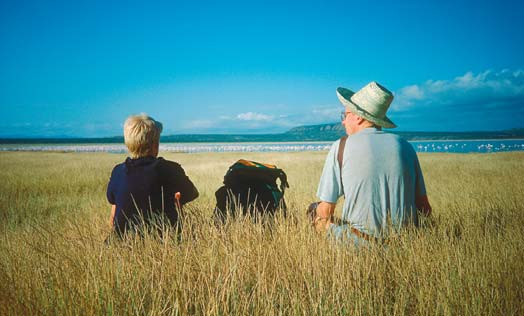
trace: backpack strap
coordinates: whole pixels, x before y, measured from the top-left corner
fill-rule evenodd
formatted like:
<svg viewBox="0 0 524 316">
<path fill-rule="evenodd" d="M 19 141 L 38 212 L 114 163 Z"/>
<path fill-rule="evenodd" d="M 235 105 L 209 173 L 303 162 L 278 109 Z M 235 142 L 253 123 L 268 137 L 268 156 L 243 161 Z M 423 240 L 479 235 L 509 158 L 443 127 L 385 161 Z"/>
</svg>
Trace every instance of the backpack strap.
<svg viewBox="0 0 524 316">
<path fill-rule="evenodd" d="M 285 189 L 290 187 L 287 181 L 287 176 L 283 170 L 280 170 L 278 177 L 279 178 L 281 183 L 280 184 L 280 189 L 282 192 L 283 195 L 284 193 Z"/>
<path fill-rule="evenodd" d="M 342 181 L 342 171 L 343 157 L 345 145 L 348 137 L 347 135 L 340 138 L 340 139 L 337 158 L 339 164 L 340 172 L 340 182 L 342 186 L 342 192 L 344 192 L 344 189 Z"/>
</svg>

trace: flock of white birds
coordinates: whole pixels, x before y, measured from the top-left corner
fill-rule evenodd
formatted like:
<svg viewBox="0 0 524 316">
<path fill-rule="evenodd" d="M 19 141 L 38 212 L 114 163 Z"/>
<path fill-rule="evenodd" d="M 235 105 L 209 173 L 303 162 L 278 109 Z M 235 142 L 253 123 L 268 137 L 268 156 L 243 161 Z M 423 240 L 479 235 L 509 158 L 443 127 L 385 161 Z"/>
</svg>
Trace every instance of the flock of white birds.
<svg viewBox="0 0 524 316">
<path fill-rule="evenodd" d="M 212 152 L 291 152 L 314 151 L 328 151 L 333 142 L 294 142 L 292 143 L 166 143 L 160 145 L 160 152 L 182 152 L 189 153 Z M 482 153 L 508 151 L 517 151 L 524 150 L 524 140 L 473 140 L 469 141 L 466 140 L 462 141 L 413 141 L 411 143 L 417 152 L 452 152 L 457 153 L 478 152 Z M 122 153 L 128 152 L 124 144 L 11 144 L 6 145 L 0 145 L 0 151 L 43 151 L 66 152 L 99 152 Z"/>
</svg>

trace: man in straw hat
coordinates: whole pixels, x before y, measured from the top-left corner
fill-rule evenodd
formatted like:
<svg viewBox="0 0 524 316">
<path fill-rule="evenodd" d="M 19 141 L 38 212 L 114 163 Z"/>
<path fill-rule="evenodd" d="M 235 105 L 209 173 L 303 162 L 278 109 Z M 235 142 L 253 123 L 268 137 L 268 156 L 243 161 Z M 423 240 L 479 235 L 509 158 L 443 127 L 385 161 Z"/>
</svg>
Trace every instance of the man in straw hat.
<svg viewBox="0 0 524 316">
<path fill-rule="evenodd" d="M 353 242 L 357 245 L 372 240 L 387 238 L 389 229 L 396 230 L 410 224 L 418 225 L 418 210 L 429 216 L 432 211 L 427 198 L 423 176 L 416 153 L 413 148 L 407 141 L 396 135 L 382 131 L 382 127 L 393 128 L 397 126 L 385 115 L 393 99 L 393 94 L 375 81 L 355 93 L 345 88 L 337 88 L 337 96 L 345 108 L 340 117 L 349 137 L 339 140 L 333 144 L 326 160 L 317 193 L 321 201 L 317 206 L 314 224 L 317 229 L 326 230 L 337 239 L 346 239 Z M 335 225 L 332 220 L 338 198 L 343 195 L 345 199 L 343 208 L 341 225 Z M 340 144 L 345 141 L 345 146 Z"/>
</svg>

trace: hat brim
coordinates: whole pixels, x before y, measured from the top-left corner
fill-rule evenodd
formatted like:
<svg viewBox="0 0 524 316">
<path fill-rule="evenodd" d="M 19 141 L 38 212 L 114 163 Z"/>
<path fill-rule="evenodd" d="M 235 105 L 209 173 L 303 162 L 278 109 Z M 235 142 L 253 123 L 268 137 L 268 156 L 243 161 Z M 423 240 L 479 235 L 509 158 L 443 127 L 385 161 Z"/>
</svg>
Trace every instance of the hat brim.
<svg viewBox="0 0 524 316">
<path fill-rule="evenodd" d="M 395 128 L 398 126 L 390 120 L 386 115 L 382 119 L 374 116 L 369 113 L 356 104 L 351 101 L 351 97 L 356 93 L 350 90 L 345 88 L 340 87 L 336 89 L 337 93 L 337 96 L 341 103 L 350 110 L 350 111 L 375 124 L 385 128 Z"/>
</svg>

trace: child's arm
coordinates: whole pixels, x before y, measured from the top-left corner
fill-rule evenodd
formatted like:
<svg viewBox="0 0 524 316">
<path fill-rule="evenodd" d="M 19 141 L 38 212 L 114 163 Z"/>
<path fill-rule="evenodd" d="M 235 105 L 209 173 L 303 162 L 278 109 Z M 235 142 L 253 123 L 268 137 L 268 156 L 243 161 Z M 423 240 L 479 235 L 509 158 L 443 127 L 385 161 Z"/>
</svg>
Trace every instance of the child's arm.
<svg viewBox="0 0 524 316">
<path fill-rule="evenodd" d="M 114 224 L 114 219 L 116 211 L 116 205 L 112 204 L 111 209 L 111 213 L 109 223 L 112 228 Z"/>
<path fill-rule="evenodd" d="M 180 192 L 180 199 L 178 200 L 181 206 L 197 198 L 199 195 L 198 191 L 192 182 L 186 174 L 183 168 L 178 163 L 170 161 L 162 160 L 165 162 L 160 165 L 162 169 L 159 173 L 164 176 L 164 183 L 165 183 L 176 192 Z"/>
<path fill-rule="evenodd" d="M 108 201 L 111 205 L 111 212 L 109 222 L 109 223 L 112 229 L 114 224 L 114 219 L 116 212 L 116 200 L 114 192 L 115 192 L 114 187 L 115 186 L 114 175 L 119 165 L 118 165 L 114 167 L 112 173 L 111 171 L 111 176 L 107 187 L 106 196 Z"/>
</svg>

